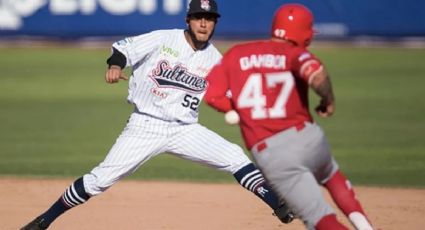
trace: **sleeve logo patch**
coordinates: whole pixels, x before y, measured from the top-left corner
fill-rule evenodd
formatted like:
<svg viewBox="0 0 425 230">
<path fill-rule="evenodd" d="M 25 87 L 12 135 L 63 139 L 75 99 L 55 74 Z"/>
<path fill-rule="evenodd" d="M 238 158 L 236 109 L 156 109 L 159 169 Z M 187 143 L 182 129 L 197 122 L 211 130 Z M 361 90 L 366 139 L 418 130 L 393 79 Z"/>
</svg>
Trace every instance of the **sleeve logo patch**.
<svg viewBox="0 0 425 230">
<path fill-rule="evenodd" d="M 311 54 L 309 52 L 305 52 L 301 54 L 298 59 L 299 62 L 302 62 L 307 59 L 311 57 Z"/>
<path fill-rule="evenodd" d="M 133 39 L 131 38 L 127 38 L 123 39 L 117 42 L 117 45 L 120 46 L 125 46 L 131 43 L 132 43 Z"/>
</svg>

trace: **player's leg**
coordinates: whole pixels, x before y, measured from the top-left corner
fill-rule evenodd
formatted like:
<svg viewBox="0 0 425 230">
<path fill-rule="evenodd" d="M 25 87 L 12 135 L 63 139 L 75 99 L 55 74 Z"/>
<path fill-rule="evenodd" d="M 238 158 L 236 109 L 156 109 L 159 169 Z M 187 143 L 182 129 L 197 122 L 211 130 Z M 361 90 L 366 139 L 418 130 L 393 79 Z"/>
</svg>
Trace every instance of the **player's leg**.
<svg viewBox="0 0 425 230">
<path fill-rule="evenodd" d="M 372 226 L 368 220 L 360 203 L 356 198 L 354 191 L 351 184 L 339 169 L 338 164 L 331 155 L 330 147 L 321 128 L 316 126 L 317 139 L 316 146 L 317 154 L 323 162 L 322 163 L 321 170 L 316 174 L 316 178 L 329 192 L 335 203 L 339 208 L 349 219 L 356 229 L 367 230 L 373 230 Z"/>
<path fill-rule="evenodd" d="M 339 230 L 343 230 L 347 229 L 335 218 L 335 215 L 331 207 L 326 203 L 321 190 L 314 177 L 308 170 L 295 163 L 289 163 L 294 161 L 293 160 L 290 155 L 294 155 L 293 152 L 274 154 L 264 149 L 261 153 L 255 155 L 255 159 L 269 182 L 271 187 L 276 191 L 279 197 L 283 197 L 286 201 L 289 207 L 294 211 L 295 215 L 301 219 L 308 229 L 325 230 L 332 229 Z M 280 157 L 268 157 L 271 155 L 280 155 Z M 280 149 L 286 149 L 283 144 Z M 264 161 L 267 157 L 269 160 Z"/>
<path fill-rule="evenodd" d="M 238 145 L 231 143 L 212 131 L 198 124 L 176 127 L 174 137 L 170 143 L 168 151 L 180 157 L 209 166 L 214 168 L 232 173 L 239 184 L 256 195 L 266 203 L 274 210 L 281 208 L 284 212 L 287 207 L 281 207 L 281 203 L 273 191 L 268 186 L 262 174 L 244 153 L 242 149 Z"/>
<path fill-rule="evenodd" d="M 271 190 L 265 181 L 264 177 L 256 166 L 251 162 L 247 162 L 245 166 L 233 173 L 233 175 L 239 184 L 243 186 L 246 189 L 252 192 L 263 200 L 274 210 L 278 208 L 280 204 L 279 200 L 275 194 L 270 192 Z"/>
<path fill-rule="evenodd" d="M 69 186 L 58 200 L 46 211 L 31 222 L 22 228 L 20 229 L 22 230 L 43 229 L 47 229 L 53 221 L 65 212 L 71 208 L 83 203 L 89 200 L 91 196 L 85 192 L 83 181 L 83 177 L 80 177 Z"/>
<path fill-rule="evenodd" d="M 351 222 L 357 229 L 366 230 L 372 230 L 373 228 L 368 220 L 366 215 L 360 203 L 356 198 L 355 193 L 351 184 L 341 172 L 342 171 L 338 171 L 324 184 L 334 201 L 343 213 L 348 217 Z"/>
<path fill-rule="evenodd" d="M 162 148 L 166 142 L 165 135 L 155 134 L 154 129 L 154 124 L 143 126 L 129 123 L 109 152 L 104 161 L 97 166 L 89 173 L 78 179 L 70 185 L 55 203 L 46 211 L 21 230 L 33 229 L 33 226 L 38 225 L 41 229 L 45 229 L 57 218 L 65 212 L 70 209 L 86 202 L 93 196 L 100 194 L 122 178 L 132 173 L 146 161 L 156 154 L 162 152 Z M 151 132 L 144 132 L 150 129 Z"/>
<path fill-rule="evenodd" d="M 258 166 L 261 170 L 272 188 L 276 192 L 278 196 L 286 200 L 289 206 L 294 212 L 304 223 L 308 229 L 317 229 L 321 230 L 326 229 L 348 229 L 337 220 L 333 210 L 324 198 L 322 193 L 321 188 L 312 172 L 320 169 L 310 170 L 310 162 L 319 162 L 323 159 L 316 159 L 313 143 L 316 138 L 310 132 L 311 128 L 306 126 L 302 131 L 291 129 L 277 134 L 254 146 L 252 150 L 253 156 Z M 263 147 L 258 148 L 259 144 Z"/>
<path fill-rule="evenodd" d="M 286 203 L 283 199 L 279 199 L 275 192 L 272 190 L 265 180 L 265 179 L 259 169 L 252 163 L 249 163 L 243 167 L 233 174 L 238 183 L 248 190 L 252 192 L 260 198 L 266 203 L 274 210 L 274 214 L 284 223 L 290 223 L 294 219 L 294 215 Z"/>
<path fill-rule="evenodd" d="M 316 224 L 314 229 L 319 230 L 328 230 L 332 229 L 333 230 L 348 230 L 348 228 L 341 224 L 337 219 L 335 214 L 330 214 L 321 218 L 317 224 Z"/>
</svg>

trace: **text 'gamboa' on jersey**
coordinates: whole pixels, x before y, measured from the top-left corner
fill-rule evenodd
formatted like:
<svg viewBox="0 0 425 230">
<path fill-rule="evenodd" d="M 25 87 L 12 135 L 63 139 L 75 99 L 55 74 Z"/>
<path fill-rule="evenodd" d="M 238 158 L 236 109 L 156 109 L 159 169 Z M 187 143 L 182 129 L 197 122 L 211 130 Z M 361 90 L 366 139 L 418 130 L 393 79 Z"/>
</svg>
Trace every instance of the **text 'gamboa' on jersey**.
<svg viewBox="0 0 425 230">
<path fill-rule="evenodd" d="M 188 91 L 198 93 L 203 92 L 207 86 L 207 82 L 204 78 L 200 77 L 195 74 L 189 72 L 185 67 L 178 64 L 173 67 L 165 60 L 162 60 L 158 63 L 156 68 L 152 70 L 152 74 L 150 77 L 155 80 L 158 85 L 164 87 L 179 88 Z"/>
<path fill-rule="evenodd" d="M 253 54 L 253 55 L 241 57 L 239 61 L 240 63 L 241 70 L 247 70 L 253 68 L 262 68 L 281 69 L 285 69 L 286 63 L 285 65 L 286 59 L 284 55 L 264 54 L 257 55 Z"/>
</svg>

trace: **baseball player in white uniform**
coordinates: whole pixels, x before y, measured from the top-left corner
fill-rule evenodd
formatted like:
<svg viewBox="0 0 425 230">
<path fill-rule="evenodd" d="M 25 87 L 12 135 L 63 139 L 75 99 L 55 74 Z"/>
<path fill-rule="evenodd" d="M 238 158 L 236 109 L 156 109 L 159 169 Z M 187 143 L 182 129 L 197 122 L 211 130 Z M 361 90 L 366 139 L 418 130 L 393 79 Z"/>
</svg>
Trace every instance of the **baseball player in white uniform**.
<svg viewBox="0 0 425 230">
<path fill-rule="evenodd" d="M 219 16 L 215 0 L 192 0 L 189 6 L 186 19 L 188 29 L 160 30 L 124 39 L 113 44 L 111 57 L 107 61 L 106 82 L 115 83 L 127 78 L 121 70 L 126 67 L 132 67 L 132 74 L 129 80 L 128 102 L 135 106 L 126 126 L 104 160 L 89 173 L 76 180 L 49 209 L 21 229 L 28 230 L 47 229 L 54 220 L 67 210 L 85 202 L 91 197 L 101 193 L 126 176 L 134 172 L 150 158 L 165 152 L 224 171 L 230 172 L 241 185 L 258 196 L 271 207 L 280 220 L 285 223 L 292 221 L 293 216 L 286 206 L 269 188 L 260 172 L 252 163 L 240 147 L 229 142 L 197 122 L 199 113 L 198 109 L 207 87 L 207 82 L 204 78 L 212 67 L 221 59 L 221 53 L 209 42 Z"/>
</svg>

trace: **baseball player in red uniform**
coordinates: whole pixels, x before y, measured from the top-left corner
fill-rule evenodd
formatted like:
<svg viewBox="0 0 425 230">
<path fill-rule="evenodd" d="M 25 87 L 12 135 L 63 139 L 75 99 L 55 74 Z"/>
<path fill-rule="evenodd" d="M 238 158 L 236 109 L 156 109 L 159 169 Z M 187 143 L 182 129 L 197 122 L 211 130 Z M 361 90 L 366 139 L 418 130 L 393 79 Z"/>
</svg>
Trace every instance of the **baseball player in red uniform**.
<svg viewBox="0 0 425 230">
<path fill-rule="evenodd" d="M 112 47 L 113 53 L 107 61 L 106 82 L 115 83 L 126 78 L 121 70 L 127 66 L 132 68 L 132 75 L 129 80 L 128 101 L 135 107 L 126 126 L 104 160 L 90 172 L 76 180 L 50 208 L 25 226 L 22 230 L 34 230 L 47 229 L 53 221 L 66 211 L 86 202 L 92 197 L 102 193 L 118 181 L 134 172 L 148 160 L 163 152 L 167 152 L 176 156 L 231 173 L 240 184 L 260 198 L 271 207 L 278 218 L 286 224 L 292 220 L 292 214 L 266 183 L 261 173 L 237 145 L 229 142 L 210 130 L 198 123 L 198 107 L 205 93 L 207 84 L 205 77 L 208 72 L 221 58 L 219 51 L 209 42 L 219 16 L 216 2 L 212 0 L 192 0 L 189 6 L 186 19 L 188 26 L 186 30 L 181 29 L 159 30 L 115 42 Z"/>
<path fill-rule="evenodd" d="M 205 99 L 208 104 L 222 112 L 237 113 L 240 118 L 240 126 L 243 138 L 255 161 L 273 190 L 277 192 L 280 198 L 286 200 L 289 206 L 304 223 L 307 229 L 330 230 L 348 229 L 336 219 L 333 209 L 323 198 L 319 184 L 327 188 L 338 206 L 349 219 L 356 229 L 367 230 L 373 229 L 354 193 L 352 186 L 339 169 L 337 163 L 333 157 L 323 131 L 313 120 L 309 111 L 308 92 L 310 87 L 321 99 L 316 111 L 320 117 L 330 117 L 335 111 L 335 101 L 329 76 L 320 60 L 306 49 L 313 37 L 313 15 L 305 6 L 297 4 L 287 4 L 280 7 L 275 14 L 273 21 L 271 39 L 236 45 L 227 51 L 219 64 L 214 67 L 207 77 L 209 84 Z"/>
</svg>

